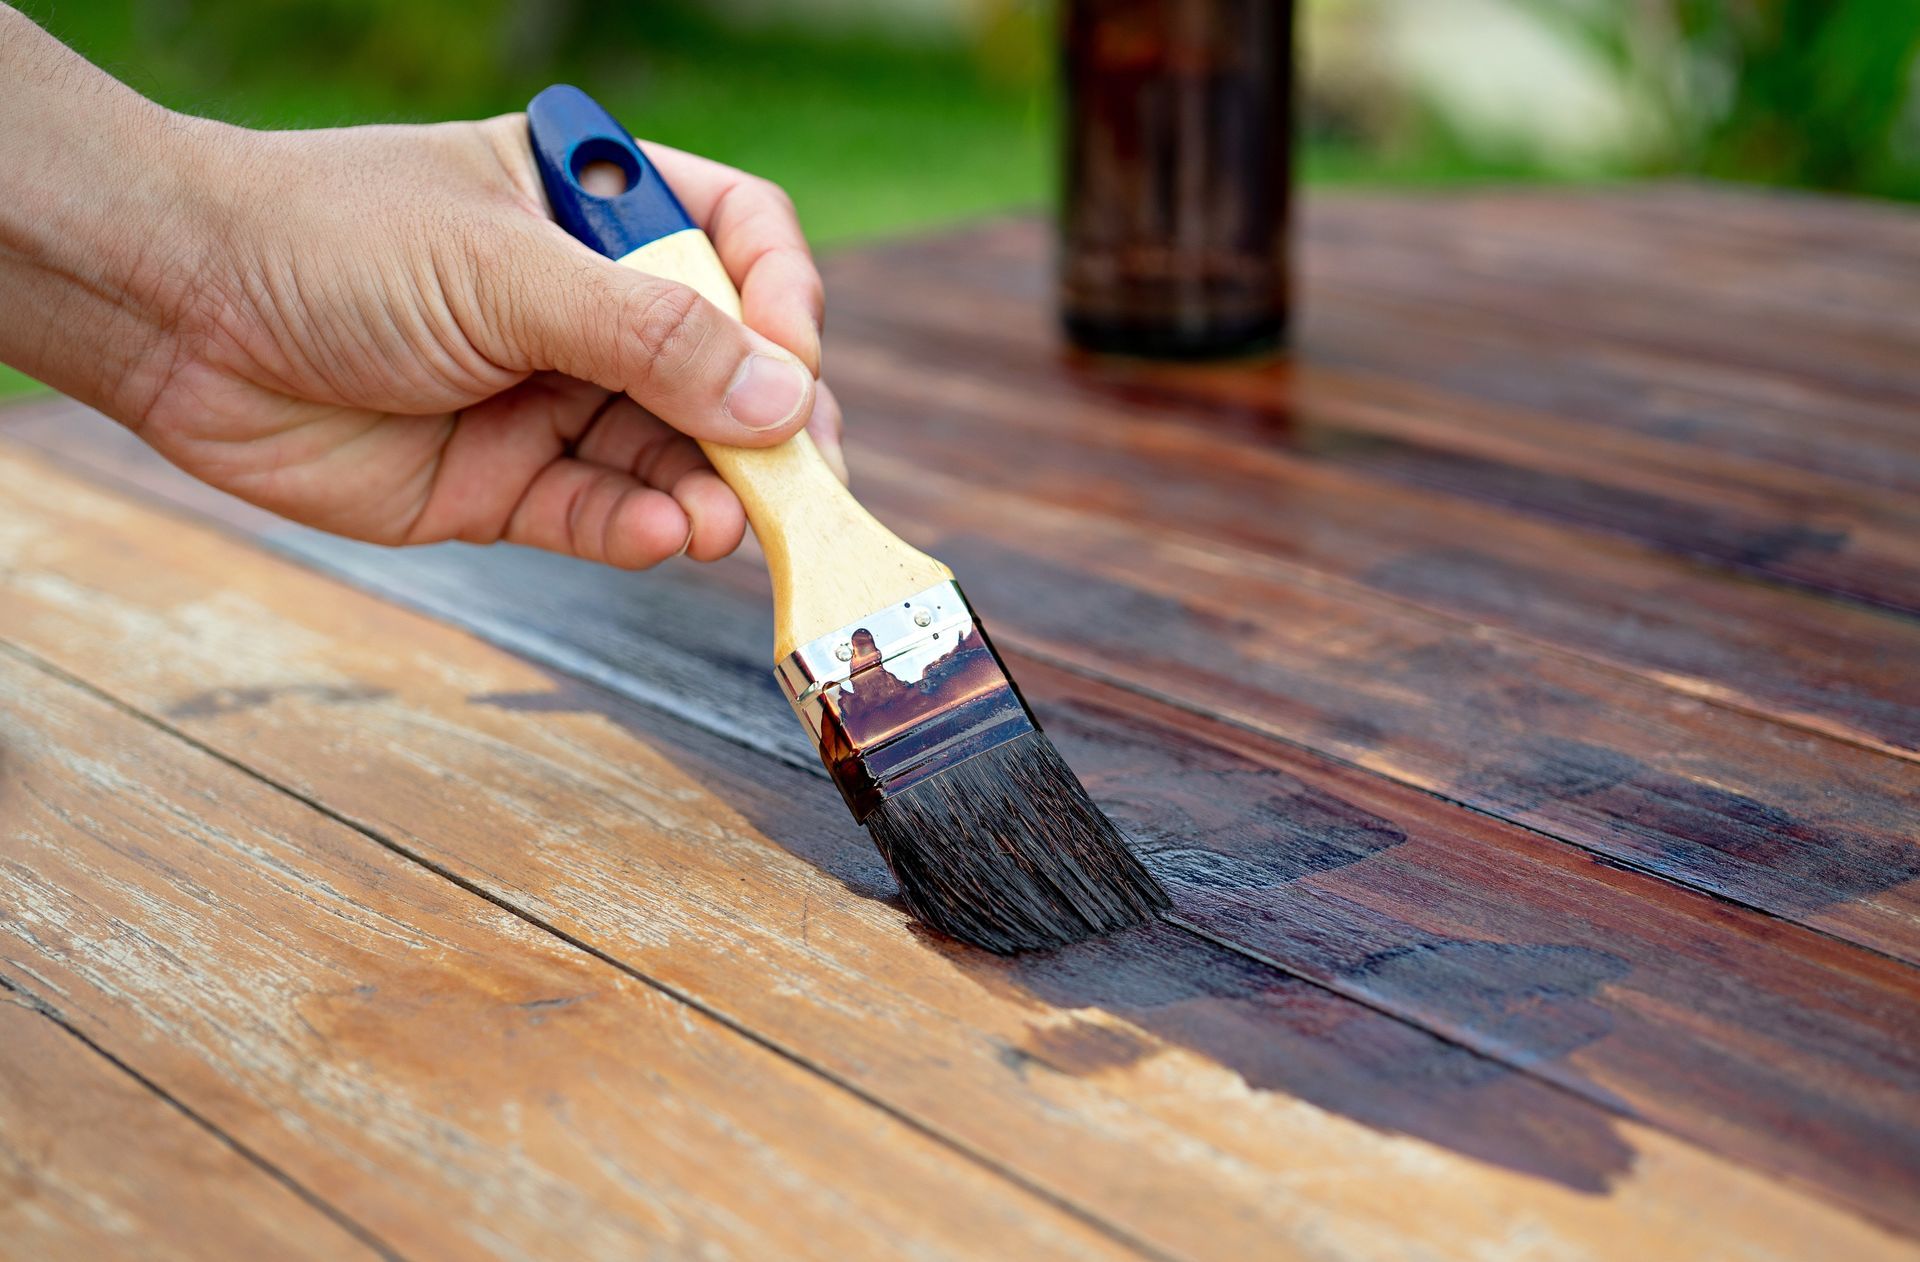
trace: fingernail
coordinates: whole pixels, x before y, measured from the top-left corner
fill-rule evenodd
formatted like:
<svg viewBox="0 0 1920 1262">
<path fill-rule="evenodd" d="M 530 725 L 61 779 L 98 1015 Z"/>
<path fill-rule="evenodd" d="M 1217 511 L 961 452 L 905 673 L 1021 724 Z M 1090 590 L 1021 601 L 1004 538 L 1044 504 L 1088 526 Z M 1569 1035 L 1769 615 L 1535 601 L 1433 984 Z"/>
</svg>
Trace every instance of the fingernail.
<svg viewBox="0 0 1920 1262">
<path fill-rule="evenodd" d="M 760 430 L 775 428 L 793 419 L 809 398 L 813 379 L 801 365 L 794 361 L 763 354 L 752 354 L 743 364 L 728 391 L 722 408 L 730 417 L 749 429 Z"/>
</svg>

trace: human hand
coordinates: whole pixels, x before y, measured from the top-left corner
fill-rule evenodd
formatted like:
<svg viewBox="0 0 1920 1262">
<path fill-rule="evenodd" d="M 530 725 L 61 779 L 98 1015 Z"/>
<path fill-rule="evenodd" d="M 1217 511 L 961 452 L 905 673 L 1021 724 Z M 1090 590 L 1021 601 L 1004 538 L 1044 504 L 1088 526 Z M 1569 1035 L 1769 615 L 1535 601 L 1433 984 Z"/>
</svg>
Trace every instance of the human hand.
<svg viewBox="0 0 1920 1262">
<path fill-rule="evenodd" d="M 818 375 L 821 286 L 789 202 L 773 185 L 664 146 L 643 146 L 711 237 L 742 292 L 745 328 L 683 287 L 625 269 L 578 244 L 549 220 L 521 116 L 434 126 L 259 133 L 132 107 L 125 130 L 152 143 L 115 143 L 97 157 L 166 164 L 151 180 L 123 166 L 119 174 L 151 214 L 91 242 L 90 301 L 60 291 L 85 265 L 28 272 L 23 303 L 0 311 L 0 324 L 109 317 L 121 344 L 89 367 L 44 354 L 22 365 L 111 413 L 184 470 L 257 505 L 331 532 L 386 544 L 508 540 L 640 569 L 682 552 L 705 561 L 733 551 L 746 528 L 741 504 L 708 466 L 692 437 L 739 445 L 769 445 L 806 426 L 838 468 L 840 412 Z M 39 340 L 88 358 L 89 337 Z M 82 224 L 84 189 L 63 193 Z"/>
</svg>

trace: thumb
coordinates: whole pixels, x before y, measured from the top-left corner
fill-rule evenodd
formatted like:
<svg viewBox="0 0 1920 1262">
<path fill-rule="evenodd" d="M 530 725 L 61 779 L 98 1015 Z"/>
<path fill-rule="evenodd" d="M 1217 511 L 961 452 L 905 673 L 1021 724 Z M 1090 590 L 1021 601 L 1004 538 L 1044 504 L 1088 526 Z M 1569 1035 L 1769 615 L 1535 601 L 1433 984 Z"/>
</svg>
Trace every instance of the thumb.
<svg viewBox="0 0 1920 1262">
<path fill-rule="evenodd" d="M 685 285 L 640 273 L 589 251 L 552 224 L 539 224 L 491 283 L 495 361 L 524 372 L 554 370 L 626 394 L 665 422 L 696 438 L 730 445 L 763 446 L 779 442 L 806 425 L 818 393 L 814 377 L 793 354 L 724 313 Z"/>
</svg>

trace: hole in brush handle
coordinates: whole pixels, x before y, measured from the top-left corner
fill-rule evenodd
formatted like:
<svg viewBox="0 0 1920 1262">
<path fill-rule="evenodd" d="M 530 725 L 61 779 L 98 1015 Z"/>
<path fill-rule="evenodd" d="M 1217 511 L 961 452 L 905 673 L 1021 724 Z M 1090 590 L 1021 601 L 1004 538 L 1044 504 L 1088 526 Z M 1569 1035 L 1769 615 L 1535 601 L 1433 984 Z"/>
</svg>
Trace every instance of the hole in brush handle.
<svg viewBox="0 0 1920 1262">
<path fill-rule="evenodd" d="M 590 196 L 606 199 L 619 197 L 638 184 L 642 174 L 640 164 L 635 157 L 636 150 L 628 144 L 603 136 L 594 136 L 578 143 L 572 148 L 567 167 L 576 185 Z"/>
<path fill-rule="evenodd" d="M 631 182 L 630 176 L 616 163 L 604 161 L 595 161 L 585 165 L 577 173 L 576 178 L 582 190 L 592 196 L 607 198 L 617 197 L 626 191 Z"/>
<path fill-rule="evenodd" d="M 696 226 L 664 179 L 632 141 L 630 133 L 597 102 L 576 87 L 555 84 L 538 94 L 528 106 L 529 142 L 555 220 L 574 237 L 607 257 L 618 259 L 651 242 Z M 601 164 L 611 164 L 622 178 L 619 189 L 610 195 L 602 191 L 607 185 L 584 186 L 588 172 Z"/>
</svg>

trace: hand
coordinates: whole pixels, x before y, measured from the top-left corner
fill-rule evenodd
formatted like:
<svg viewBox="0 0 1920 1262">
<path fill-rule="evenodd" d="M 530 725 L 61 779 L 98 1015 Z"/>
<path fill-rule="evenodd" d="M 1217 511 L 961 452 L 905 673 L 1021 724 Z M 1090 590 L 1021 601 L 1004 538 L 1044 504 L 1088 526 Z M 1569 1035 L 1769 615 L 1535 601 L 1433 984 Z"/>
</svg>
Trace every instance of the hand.
<svg viewBox="0 0 1920 1262">
<path fill-rule="evenodd" d="M 0 324 L 92 318 L 104 292 L 121 345 L 97 357 L 107 376 L 44 354 L 23 366 L 109 411 L 180 467 L 257 505 L 331 532 L 387 544 L 512 541 L 638 569 L 683 552 L 704 561 L 732 552 L 746 528 L 740 503 L 710 469 L 690 436 L 738 445 L 769 445 L 807 425 L 838 468 L 840 414 L 819 382 L 821 287 L 790 204 L 775 186 L 689 154 L 643 146 L 715 243 L 742 292 L 747 329 L 683 287 L 625 269 L 576 243 L 549 220 L 521 116 L 426 127 L 370 127 L 311 132 L 254 132 L 130 107 L 124 130 L 153 141 L 111 146 L 120 160 L 165 164 L 149 181 L 123 166 L 115 176 L 135 190 L 116 202 L 151 210 L 85 244 L 92 263 L 39 268 L 0 314 Z M 30 340 L 88 355 L 87 336 Z M 77 278 L 87 297 L 62 291 Z"/>
</svg>

